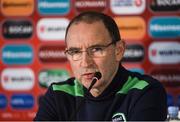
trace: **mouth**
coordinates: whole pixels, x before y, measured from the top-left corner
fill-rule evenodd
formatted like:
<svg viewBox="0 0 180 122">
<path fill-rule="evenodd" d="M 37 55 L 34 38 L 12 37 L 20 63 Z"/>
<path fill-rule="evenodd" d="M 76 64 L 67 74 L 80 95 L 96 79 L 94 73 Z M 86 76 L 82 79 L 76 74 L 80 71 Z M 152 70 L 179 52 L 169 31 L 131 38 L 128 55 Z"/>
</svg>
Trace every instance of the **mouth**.
<svg viewBox="0 0 180 122">
<path fill-rule="evenodd" d="M 93 76 L 94 78 L 94 73 L 85 73 L 81 75 L 83 76 L 82 77 L 86 78 L 84 79 L 92 80 Z"/>
</svg>

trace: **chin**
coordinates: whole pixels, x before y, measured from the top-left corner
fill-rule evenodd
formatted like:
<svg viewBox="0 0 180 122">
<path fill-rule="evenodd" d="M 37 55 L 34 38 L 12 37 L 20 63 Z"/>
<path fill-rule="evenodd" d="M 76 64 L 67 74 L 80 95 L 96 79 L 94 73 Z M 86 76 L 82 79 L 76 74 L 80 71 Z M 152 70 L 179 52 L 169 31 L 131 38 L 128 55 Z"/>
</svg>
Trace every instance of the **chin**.
<svg viewBox="0 0 180 122">
<path fill-rule="evenodd" d="M 87 81 L 83 82 L 82 81 L 82 85 L 88 89 L 91 83 L 89 82 L 85 82 Z"/>
</svg>

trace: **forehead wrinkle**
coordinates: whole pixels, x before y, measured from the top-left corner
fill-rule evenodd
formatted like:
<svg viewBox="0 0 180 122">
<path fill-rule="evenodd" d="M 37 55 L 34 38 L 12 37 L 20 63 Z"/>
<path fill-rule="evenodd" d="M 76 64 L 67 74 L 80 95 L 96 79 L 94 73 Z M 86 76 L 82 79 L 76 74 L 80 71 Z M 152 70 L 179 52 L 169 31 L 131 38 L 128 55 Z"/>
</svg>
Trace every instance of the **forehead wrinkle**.
<svg viewBox="0 0 180 122">
<path fill-rule="evenodd" d="M 104 44 L 106 40 L 107 41 L 111 40 L 111 38 L 107 30 L 104 26 L 103 23 L 100 23 L 94 22 L 90 24 L 88 23 L 81 22 L 77 24 L 72 24 L 70 28 L 69 29 L 67 36 L 67 41 L 66 39 L 67 43 L 66 44 L 67 46 L 71 46 L 81 48 L 86 48 L 91 46 L 95 44 L 100 44 L 100 41 L 103 45 Z M 83 36 L 83 33 L 87 33 L 85 34 Z M 95 29 L 93 28 L 98 27 Z M 73 40 L 74 39 L 75 39 L 77 40 Z M 76 42 L 77 41 L 77 44 Z"/>
<path fill-rule="evenodd" d="M 91 44 L 87 47 L 86 48 L 86 49 L 95 47 L 99 46 L 103 46 L 105 44 L 103 43 L 98 43 L 96 42 L 95 44 Z M 75 50 L 75 49 L 79 50 L 83 49 L 79 47 L 72 47 L 74 46 L 68 48 L 71 50 Z"/>
</svg>

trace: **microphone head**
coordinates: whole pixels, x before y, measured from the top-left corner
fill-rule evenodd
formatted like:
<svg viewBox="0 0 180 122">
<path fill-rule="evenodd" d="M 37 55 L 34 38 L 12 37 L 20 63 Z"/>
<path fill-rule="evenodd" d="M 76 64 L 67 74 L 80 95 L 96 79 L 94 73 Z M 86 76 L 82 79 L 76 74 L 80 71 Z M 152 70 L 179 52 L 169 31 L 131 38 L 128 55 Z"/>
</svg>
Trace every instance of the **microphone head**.
<svg viewBox="0 0 180 122">
<path fill-rule="evenodd" d="M 100 72 L 95 72 L 94 77 L 95 77 L 99 80 L 102 76 Z"/>
</svg>

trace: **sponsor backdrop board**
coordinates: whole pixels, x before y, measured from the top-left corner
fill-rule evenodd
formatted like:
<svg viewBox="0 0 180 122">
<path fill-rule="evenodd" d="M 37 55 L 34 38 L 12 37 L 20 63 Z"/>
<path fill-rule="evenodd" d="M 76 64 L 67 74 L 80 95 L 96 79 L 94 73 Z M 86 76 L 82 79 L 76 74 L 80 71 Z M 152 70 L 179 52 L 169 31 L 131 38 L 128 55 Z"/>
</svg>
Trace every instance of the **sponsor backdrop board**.
<svg viewBox="0 0 180 122">
<path fill-rule="evenodd" d="M 32 120 L 38 108 L 38 102 L 47 89 L 48 86 L 53 82 L 60 82 L 65 80 L 73 75 L 69 64 L 63 52 L 65 48 L 64 37 L 66 28 L 69 22 L 73 17 L 81 12 L 89 10 L 93 10 L 105 13 L 113 17 L 117 24 L 121 32 L 122 38 L 126 40 L 127 46 L 123 60 L 123 65 L 130 70 L 136 72 L 143 74 L 149 74 L 161 81 L 167 90 L 167 94 L 168 106 L 172 105 L 176 105 L 180 106 L 180 0 L 0 0 L 0 81 L 0 120 Z"/>
</svg>

